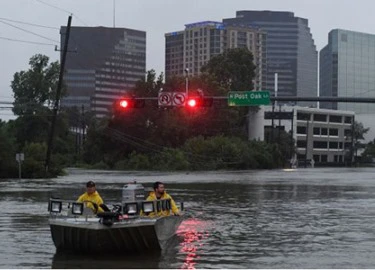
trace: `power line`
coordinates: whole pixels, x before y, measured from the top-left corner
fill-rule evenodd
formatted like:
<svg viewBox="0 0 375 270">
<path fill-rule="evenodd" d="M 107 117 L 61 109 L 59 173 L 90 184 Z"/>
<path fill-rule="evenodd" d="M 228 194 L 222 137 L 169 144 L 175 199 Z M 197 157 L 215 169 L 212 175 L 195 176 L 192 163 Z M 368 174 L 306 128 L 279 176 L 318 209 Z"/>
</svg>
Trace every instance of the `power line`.
<svg viewBox="0 0 375 270">
<path fill-rule="evenodd" d="M 27 22 L 14 20 L 0 17 L 0 20 L 13 22 L 16 23 L 32 26 L 44 28 L 51 29 L 55 29 L 59 30 L 59 28 L 50 26 L 41 25 Z"/>
<path fill-rule="evenodd" d="M 67 13 L 69 14 L 71 14 L 73 13 L 69 11 L 53 5 L 40 0 L 35 0 L 38 2 L 48 6 Z"/>
<path fill-rule="evenodd" d="M 54 46 L 56 46 L 56 44 L 49 43 L 45 43 L 30 41 L 26 40 L 12 39 L 14 38 L 1 37 L 0 35 L 0 39 L 16 42 L 32 44 L 37 45 Z"/>
<path fill-rule="evenodd" d="M 54 40 L 44 36 L 38 34 L 33 32 L 20 27 L 14 25 L 1 20 L 0 21 L 2 23 L 18 29 L 25 32 L 29 33 L 42 38 L 47 40 L 59 43 L 59 41 Z"/>
<path fill-rule="evenodd" d="M 61 11 L 69 14 L 74 16 L 75 18 L 86 26 L 88 26 L 88 24 L 86 23 L 77 16 L 72 12 L 61 8 L 57 6 L 50 4 L 40 0 L 35 0 L 38 2 L 42 4 L 46 5 L 50 7 Z"/>
</svg>

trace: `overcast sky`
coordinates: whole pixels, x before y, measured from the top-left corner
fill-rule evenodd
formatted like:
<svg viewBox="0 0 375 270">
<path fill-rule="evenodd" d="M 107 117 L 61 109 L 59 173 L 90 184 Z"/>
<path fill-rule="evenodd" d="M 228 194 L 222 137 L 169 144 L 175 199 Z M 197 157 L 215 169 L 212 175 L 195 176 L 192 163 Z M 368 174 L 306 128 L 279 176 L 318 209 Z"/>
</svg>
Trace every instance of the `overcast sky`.
<svg viewBox="0 0 375 270">
<path fill-rule="evenodd" d="M 184 24 L 207 20 L 220 21 L 224 18 L 235 17 L 236 10 L 269 10 L 294 12 L 296 16 L 308 19 L 310 28 L 318 50 L 327 44 L 328 31 L 337 28 L 365 32 L 375 34 L 375 1 L 371 0 L 222 0 L 191 0 L 187 1 L 177 0 L 116 0 L 116 27 L 123 27 L 147 31 L 147 69 L 155 69 L 158 73 L 164 71 L 164 34 L 171 31 L 184 30 Z M 0 18 L 20 21 L 57 28 L 62 25 L 66 25 L 69 13 L 73 13 L 72 26 L 113 26 L 113 0 L 0 0 Z M 60 52 L 55 52 L 53 45 L 35 45 L 5 40 L 1 38 L 18 39 L 59 45 L 59 29 L 41 28 L 20 24 L 9 21 L 5 22 L 38 34 L 46 38 L 39 37 L 0 22 L 0 101 L 12 101 L 12 92 L 10 85 L 14 73 L 28 68 L 28 59 L 37 52 L 49 56 L 51 60 L 57 60 Z M 0 111 L 0 118 L 8 120 L 10 112 Z M 58 7 L 59 9 L 48 6 L 48 4 Z"/>
</svg>

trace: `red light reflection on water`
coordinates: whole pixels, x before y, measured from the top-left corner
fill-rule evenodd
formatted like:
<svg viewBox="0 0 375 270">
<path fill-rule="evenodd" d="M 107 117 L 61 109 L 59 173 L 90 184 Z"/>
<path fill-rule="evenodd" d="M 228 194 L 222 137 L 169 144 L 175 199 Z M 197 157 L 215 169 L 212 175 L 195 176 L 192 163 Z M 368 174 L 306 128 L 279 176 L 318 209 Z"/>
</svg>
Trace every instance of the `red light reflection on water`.
<svg viewBox="0 0 375 270">
<path fill-rule="evenodd" d="M 196 259 L 200 258 L 197 254 L 197 249 L 203 246 L 203 243 L 200 242 L 209 236 L 207 232 L 208 227 L 209 223 L 207 221 L 203 221 L 195 219 L 190 219 L 183 222 L 180 226 L 176 234 L 184 238 L 180 246 L 180 253 L 186 254 L 183 265 L 182 265 L 181 269 L 195 269 Z"/>
</svg>

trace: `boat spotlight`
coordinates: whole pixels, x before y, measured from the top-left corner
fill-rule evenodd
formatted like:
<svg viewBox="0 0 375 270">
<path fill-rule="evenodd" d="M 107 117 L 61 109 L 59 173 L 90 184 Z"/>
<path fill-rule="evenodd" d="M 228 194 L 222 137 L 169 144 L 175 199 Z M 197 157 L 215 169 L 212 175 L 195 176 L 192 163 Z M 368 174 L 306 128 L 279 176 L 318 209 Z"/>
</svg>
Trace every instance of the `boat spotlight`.
<svg viewBox="0 0 375 270">
<path fill-rule="evenodd" d="M 126 203 L 124 208 L 125 212 L 125 214 L 132 215 L 134 215 L 138 213 L 138 204 L 136 203 Z"/>
<path fill-rule="evenodd" d="M 50 201 L 50 206 L 49 208 L 50 212 L 56 213 L 60 213 L 62 209 L 62 203 L 61 201 L 51 200 Z"/>
<path fill-rule="evenodd" d="M 83 207 L 84 209 L 83 205 L 84 207 L 83 203 L 78 203 L 74 202 L 73 204 L 72 202 L 72 214 L 75 215 L 82 215 L 83 213 Z"/>
<path fill-rule="evenodd" d="M 154 205 L 153 201 L 144 201 L 146 202 L 142 202 L 142 208 L 143 212 L 147 214 L 151 213 L 155 211 L 154 209 Z"/>
</svg>

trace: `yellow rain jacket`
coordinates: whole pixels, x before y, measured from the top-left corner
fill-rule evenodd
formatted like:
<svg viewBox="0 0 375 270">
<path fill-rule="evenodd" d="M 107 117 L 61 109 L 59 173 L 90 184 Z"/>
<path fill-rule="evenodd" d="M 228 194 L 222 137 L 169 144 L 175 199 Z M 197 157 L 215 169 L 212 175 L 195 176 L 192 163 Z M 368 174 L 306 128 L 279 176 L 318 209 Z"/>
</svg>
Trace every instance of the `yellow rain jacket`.
<svg viewBox="0 0 375 270">
<path fill-rule="evenodd" d="M 164 193 L 160 199 L 163 200 L 170 199 L 171 203 L 171 209 L 174 214 L 179 214 L 179 211 L 176 205 L 176 204 L 170 195 L 165 192 Z M 152 201 L 157 200 L 157 198 L 154 191 L 153 191 L 149 193 L 149 195 L 146 200 L 148 201 Z M 168 210 L 164 211 L 160 210 L 162 211 L 157 212 L 157 216 L 168 216 L 170 215 L 170 211 Z M 151 217 L 154 217 L 155 215 L 156 214 L 152 213 L 148 215 Z"/>
<path fill-rule="evenodd" d="M 94 193 L 90 195 L 86 192 L 79 197 L 77 201 L 78 202 L 79 202 L 92 201 L 90 202 L 87 202 L 86 202 L 86 206 L 94 211 L 95 214 L 96 212 L 96 210 L 93 204 L 91 203 L 92 202 L 93 202 L 98 205 L 98 209 L 97 213 L 104 212 L 104 211 L 100 206 L 102 203 L 103 205 L 103 199 L 102 199 L 97 191 L 94 192 Z"/>
</svg>

